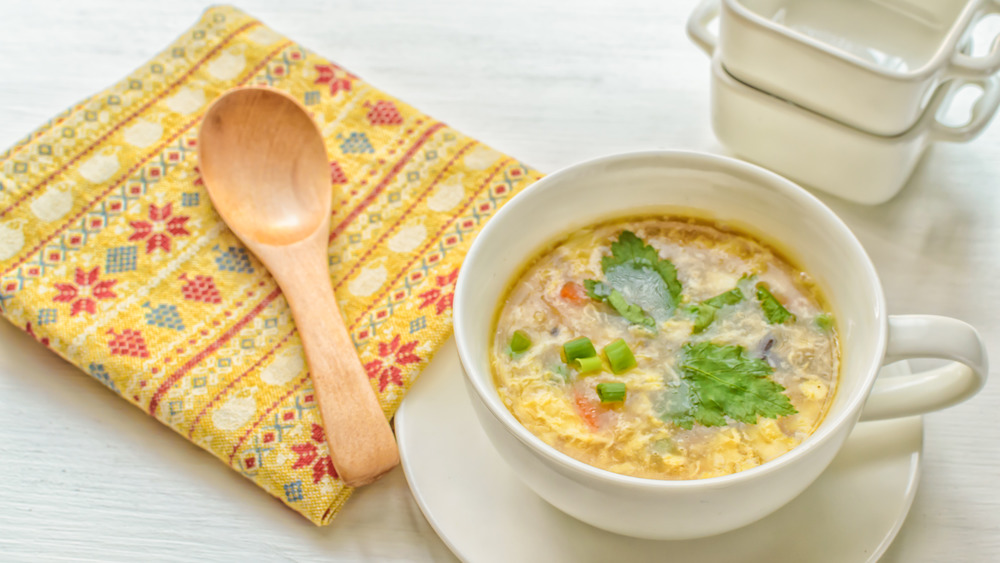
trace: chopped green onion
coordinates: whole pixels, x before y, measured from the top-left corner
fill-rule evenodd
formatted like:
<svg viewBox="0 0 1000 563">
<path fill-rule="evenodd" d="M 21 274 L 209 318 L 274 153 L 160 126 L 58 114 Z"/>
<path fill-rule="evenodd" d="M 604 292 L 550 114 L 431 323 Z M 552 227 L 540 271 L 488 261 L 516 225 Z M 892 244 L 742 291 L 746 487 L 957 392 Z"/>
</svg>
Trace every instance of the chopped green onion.
<svg viewBox="0 0 1000 563">
<path fill-rule="evenodd" d="M 786 309 L 772 294 L 765 283 L 761 282 L 756 285 L 757 298 L 767 319 L 770 324 L 781 324 L 789 320 L 795 320 L 795 316 Z"/>
<path fill-rule="evenodd" d="M 743 292 L 738 287 L 728 291 L 706 300 L 702 303 L 716 308 L 720 308 L 727 305 L 734 305 L 743 300 Z"/>
<path fill-rule="evenodd" d="M 527 334 L 521 330 L 516 330 L 511 337 L 510 348 L 513 353 L 520 353 L 529 349 L 532 343 Z"/>
<path fill-rule="evenodd" d="M 586 337 L 580 337 L 567 342 L 563 345 L 563 349 L 566 363 L 571 364 L 577 359 L 582 358 L 595 357 L 597 353 L 590 339 Z"/>
<path fill-rule="evenodd" d="M 598 371 L 602 369 L 603 365 L 600 358 L 596 356 L 589 357 L 576 359 L 573 364 L 580 373 L 586 373 L 594 371 Z"/>
<path fill-rule="evenodd" d="M 624 401 L 626 394 L 626 384 L 623 382 L 604 382 L 597 385 L 597 393 L 602 403 Z"/>
<path fill-rule="evenodd" d="M 832 315 L 828 313 L 822 313 L 816 317 L 814 321 L 817 327 L 824 331 L 828 331 L 832 329 L 834 324 L 834 320 Z"/>
<path fill-rule="evenodd" d="M 622 373 L 636 366 L 637 362 L 631 350 L 623 339 L 619 339 L 612 342 L 602 349 L 610 365 L 612 372 L 616 374 Z"/>
<path fill-rule="evenodd" d="M 687 310 L 694 315 L 693 333 L 700 333 L 712 323 L 715 319 L 716 307 L 704 303 L 692 306 Z"/>
</svg>

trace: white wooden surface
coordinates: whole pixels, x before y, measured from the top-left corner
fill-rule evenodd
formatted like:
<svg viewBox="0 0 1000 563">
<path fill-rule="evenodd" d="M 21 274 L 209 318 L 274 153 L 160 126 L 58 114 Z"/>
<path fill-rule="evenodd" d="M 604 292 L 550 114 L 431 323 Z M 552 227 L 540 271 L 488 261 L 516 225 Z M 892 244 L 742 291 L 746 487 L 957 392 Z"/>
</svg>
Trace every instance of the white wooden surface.
<svg viewBox="0 0 1000 563">
<path fill-rule="evenodd" d="M 383 2 L 247 0 L 240 6 L 280 31 L 457 128 L 546 171 L 601 154 L 648 148 L 681 148 L 723 152 L 711 133 L 708 118 L 708 60 L 687 41 L 682 26 L 694 0 L 508 0 L 490 3 L 449 0 Z M 125 403 L 6 324 L 0 322 L 0 560 L 242 561 L 271 560 L 448 560 L 451 556 L 415 507 L 401 472 L 357 493 L 336 523 L 317 529 L 211 457 Z M 945 314 L 965 319 L 981 329 L 996 363 L 1000 355 L 1000 126 L 994 126 L 972 144 L 935 146 L 909 187 L 889 205 L 863 207 L 823 197 L 855 230 L 879 267 L 892 312 Z M 0 145 L 10 145 L 57 112 L 126 75 L 195 21 L 205 5 L 193 0 L 150 3 L 106 0 L 29 2 L 1 1 L 0 6 Z M 926 467 L 913 510 L 885 561 L 977 561 L 1000 560 L 1000 382 L 995 378 L 975 401 L 926 417 Z"/>
</svg>

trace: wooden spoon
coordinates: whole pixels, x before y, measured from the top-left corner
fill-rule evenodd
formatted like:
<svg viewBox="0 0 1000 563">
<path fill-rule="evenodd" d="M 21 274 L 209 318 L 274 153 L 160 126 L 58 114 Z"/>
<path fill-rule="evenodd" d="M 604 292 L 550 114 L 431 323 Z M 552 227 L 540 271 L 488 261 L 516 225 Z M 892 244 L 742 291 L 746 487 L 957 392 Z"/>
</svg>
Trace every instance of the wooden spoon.
<svg viewBox="0 0 1000 563">
<path fill-rule="evenodd" d="M 305 350 L 334 467 L 347 485 L 357 486 L 372 482 L 400 462 L 393 434 L 350 338 L 336 302 L 329 275 L 327 249 L 330 226 L 332 191 L 327 153 L 320 131 L 302 106 L 292 97 L 273 89 L 250 87 L 229 91 L 214 102 L 206 113 L 199 135 L 199 166 L 204 183 L 215 208 L 230 228 L 270 270 L 289 303 Z"/>
</svg>

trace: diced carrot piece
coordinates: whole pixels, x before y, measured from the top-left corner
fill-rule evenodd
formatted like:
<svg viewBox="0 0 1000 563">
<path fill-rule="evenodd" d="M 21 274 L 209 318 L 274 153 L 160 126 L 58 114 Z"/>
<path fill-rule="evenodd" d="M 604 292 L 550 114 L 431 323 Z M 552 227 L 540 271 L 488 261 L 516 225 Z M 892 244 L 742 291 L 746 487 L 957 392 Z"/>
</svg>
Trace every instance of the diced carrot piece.
<svg viewBox="0 0 1000 563">
<path fill-rule="evenodd" d="M 561 297 L 566 300 L 577 305 L 581 305 L 585 304 L 590 300 L 585 289 L 582 285 L 572 281 L 567 283 L 561 288 L 560 295 Z"/>
<path fill-rule="evenodd" d="M 575 401 L 577 411 L 593 432 L 599 429 L 599 407 L 597 403 L 579 394 L 575 394 Z"/>
</svg>

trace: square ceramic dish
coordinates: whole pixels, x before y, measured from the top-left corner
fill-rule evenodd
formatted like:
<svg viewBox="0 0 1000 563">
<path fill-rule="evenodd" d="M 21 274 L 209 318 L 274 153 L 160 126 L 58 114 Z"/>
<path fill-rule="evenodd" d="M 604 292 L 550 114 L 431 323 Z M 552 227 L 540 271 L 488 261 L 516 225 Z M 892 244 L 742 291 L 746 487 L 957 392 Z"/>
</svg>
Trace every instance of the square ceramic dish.
<svg viewBox="0 0 1000 563">
<path fill-rule="evenodd" d="M 910 129 L 924 112 L 937 86 L 953 77 L 975 78 L 988 76 L 1000 69 L 1000 37 L 994 40 L 990 53 L 982 57 L 971 57 L 963 53 L 972 29 L 986 15 L 1000 12 L 1000 1 L 986 0 L 703 0 L 688 21 L 688 32 L 692 39 L 708 52 L 718 51 L 728 72 L 742 82 L 866 132 L 887 136 L 898 135 Z M 718 38 L 709 31 L 708 23 L 717 17 L 720 21 Z"/>
<path fill-rule="evenodd" d="M 712 64 L 711 103 L 713 128 L 719 140 L 738 155 L 801 183 L 859 203 L 878 204 L 890 199 L 903 187 L 928 146 L 933 141 L 967 142 L 983 130 L 1000 104 L 1000 83 L 996 78 L 956 79 L 937 91 L 916 124 L 903 134 L 891 137 L 872 135 L 847 126 L 738 81 L 723 67 L 721 56 L 715 55 Z M 973 107 L 969 123 L 958 127 L 943 124 L 937 119 L 938 111 L 949 106 L 956 93 L 968 84 L 976 84 L 984 91 Z"/>
</svg>

